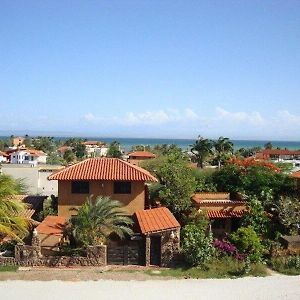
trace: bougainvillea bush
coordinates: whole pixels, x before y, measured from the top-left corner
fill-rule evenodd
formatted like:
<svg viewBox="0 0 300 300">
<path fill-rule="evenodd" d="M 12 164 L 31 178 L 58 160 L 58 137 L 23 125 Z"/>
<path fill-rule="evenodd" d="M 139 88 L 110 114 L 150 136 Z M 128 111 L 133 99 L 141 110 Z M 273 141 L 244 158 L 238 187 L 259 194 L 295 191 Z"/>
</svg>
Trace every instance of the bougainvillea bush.
<svg viewBox="0 0 300 300">
<path fill-rule="evenodd" d="M 243 254 L 239 253 L 239 252 L 235 245 L 231 243 L 225 238 L 221 240 L 219 239 L 215 239 L 213 243 L 213 245 L 216 249 L 219 256 L 231 256 L 240 261 L 244 260 L 246 256 Z"/>
</svg>

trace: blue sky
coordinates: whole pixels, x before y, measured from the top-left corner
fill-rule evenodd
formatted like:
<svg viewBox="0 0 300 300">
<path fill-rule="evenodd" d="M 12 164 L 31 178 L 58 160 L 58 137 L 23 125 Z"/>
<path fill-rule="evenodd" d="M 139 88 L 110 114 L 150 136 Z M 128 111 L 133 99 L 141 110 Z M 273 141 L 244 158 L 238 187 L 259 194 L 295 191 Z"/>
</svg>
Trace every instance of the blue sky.
<svg viewBox="0 0 300 300">
<path fill-rule="evenodd" d="M 97 136 L 194 138 L 199 134 L 213 138 L 221 135 L 239 139 L 267 139 L 300 140 L 300 1 L 189 1 L 163 0 L 75 1 L 12 1 L 1 0 L 0 8 L 0 132 L 23 131 Z"/>
</svg>

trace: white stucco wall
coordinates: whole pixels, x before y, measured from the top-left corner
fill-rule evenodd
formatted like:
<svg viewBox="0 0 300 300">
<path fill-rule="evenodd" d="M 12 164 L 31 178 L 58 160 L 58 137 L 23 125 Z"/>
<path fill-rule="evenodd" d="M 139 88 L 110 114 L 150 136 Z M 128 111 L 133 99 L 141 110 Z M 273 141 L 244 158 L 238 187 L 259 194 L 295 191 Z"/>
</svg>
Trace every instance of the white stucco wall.
<svg viewBox="0 0 300 300">
<path fill-rule="evenodd" d="M 58 192 L 58 183 L 56 180 L 50 181 L 46 178 L 51 174 L 52 174 L 54 170 L 61 168 L 61 166 L 49 166 L 49 165 L 41 167 L 37 166 L 31 166 L 27 164 L 15 165 L 11 164 L 6 164 L 1 166 L 1 173 L 11 176 L 16 179 L 23 179 L 26 186 L 28 190 L 28 194 L 33 195 L 48 195 L 48 196 L 52 194 L 57 196 Z"/>
</svg>

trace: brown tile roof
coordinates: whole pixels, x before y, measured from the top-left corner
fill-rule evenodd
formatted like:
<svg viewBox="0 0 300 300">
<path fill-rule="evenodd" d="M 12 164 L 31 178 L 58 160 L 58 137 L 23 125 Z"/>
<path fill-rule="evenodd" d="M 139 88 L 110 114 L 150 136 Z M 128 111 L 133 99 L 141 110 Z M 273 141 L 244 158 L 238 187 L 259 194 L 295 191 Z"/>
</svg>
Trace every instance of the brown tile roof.
<svg viewBox="0 0 300 300">
<path fill-rule="evenodd" d="M 141 168 L 117 158 L 90 158 L 63 169 L 53 174 L 48 177 L 49 180 L 104 180 L 127 181 L 151 181 L 156 183 L 157 179 L 144 169 Z"/>
<path fill-rule="evenodd" d="M 292 173 L 292 177 L 299 179 L 300 179 L 300 171 L 299 171 Z"/>
<path fill-rule="evenodd" d="M 235 217 L 239 218 L 243 216 L 246 212 L 246 210 L 227 211 L 221 211 L 217 210 L 215 211 L 206 211 L 208 218 L 212 219 L 215 218 L 230 218 Z"/>
<path fill-rule="evenodd" d="M 156 155 L 148 151 L 136 151 L 134 152 L 128 153 L 129 158 L 134 157 L 140 157 L 155 158 L 156 156 Z"/>
<path fill-rule="evenodd" d="M 230 201 L 230 194 L 228 193 L 196 193 L 192 196 L 192 200 L 196 203 L 198 204 L 203 202 L 203 201 L 216 203 L 216 201 L 221 201 L 222 203 Z"/>
<path fill-rule="evenodd" d="M 69 150 L 72 150 L 73 148 L 69 146 L 64 145 L 64 146 L 59 147 L 57 150 L 58 152 L 63 153 L 64 153 Z"/>
<path fill-rule="evenodd" d="M 99 145 L 104 145 L 105 143 L 101 141 L 86 141 L 82 143 L 85 145 L 92 145 L 90 146 L 96 145 L 94 146 Z"/>
<path fill-rule="evenodd" d="M 300 151 L 298 150 L 279 149 L 266 149 L 259 152 L 262 153 L 264 155 L 300 155 Z"/>
<path fill-rule="evenodd" d="M 166 230 L 175 229 L 180 227 L 180 225 L 174 216 L 169 210 L 170 209 L 163 207 L 159 207 L 161 208 L 157 208 L 151 209 L 138 211 L 135 213 L 141 232 L 144 234 L 163 231 Z"/>
<path fill-rule="evenodd" d="M 36 228 L 37 232 L 40 234 L 63 235 L 65 224 L 67 223 L 67 219 L 65 217 L 57 216 L 52 216 L 48 215 Z"/>
</svg>

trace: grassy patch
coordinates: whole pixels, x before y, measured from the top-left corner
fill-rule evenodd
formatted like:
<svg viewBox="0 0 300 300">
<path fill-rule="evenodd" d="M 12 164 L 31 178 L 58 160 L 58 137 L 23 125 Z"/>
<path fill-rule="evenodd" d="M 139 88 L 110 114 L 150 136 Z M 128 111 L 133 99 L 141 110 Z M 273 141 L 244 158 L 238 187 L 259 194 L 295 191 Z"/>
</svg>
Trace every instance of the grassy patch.
<svg viewBox="0 0 300 300">
<path fill-rule="evenodd" d="M 17 266 L 0 266 L 0 272 L 15 272 L 19 269 L 18 268 Z"/>
<path fill-rule="evenodd" d="M 160 273 L 156 273 L 151 270 L 144 271 L 147 272 L 145 273 L 154 276 L 165 276 L 181 278 L 233 278 L 245 276 L 267 276 L 267 270 L 265 266 L 261 264 L 251 264 L 251 270 L 249 274 L 244 274 L 244 263 L 235 260 L 230 258 L 216 260 L 211 263 L 204 269 L 194 267 L 190 268 L 186 267 L 173 268 L 169 269 L 162 269 Z"/>
<path fill-rule="evenodd" d="M 300 275 L 300 256 L 285 256 L 287 257 L 282 257 L 272 258 L 271 263 L 272 268 L 276 271 L 283 274 L 290 275 Z"/>
</svg>

